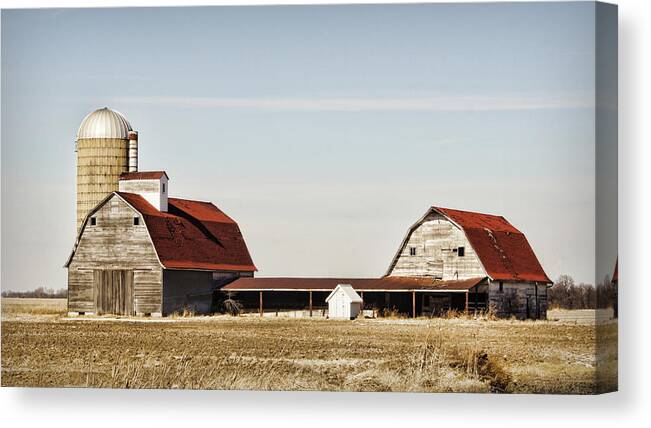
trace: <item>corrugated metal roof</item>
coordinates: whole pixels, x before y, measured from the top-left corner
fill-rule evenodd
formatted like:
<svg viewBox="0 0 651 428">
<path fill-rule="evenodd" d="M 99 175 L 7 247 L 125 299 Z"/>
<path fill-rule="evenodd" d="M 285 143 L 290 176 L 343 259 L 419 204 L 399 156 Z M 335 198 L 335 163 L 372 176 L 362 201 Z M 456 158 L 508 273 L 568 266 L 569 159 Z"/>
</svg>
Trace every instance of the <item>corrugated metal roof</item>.
<svg viewBox="0 0 651 428">
<path fill-rule="evenodd" d="M 325 291 L 332 291 L 340 284 L 349 284 L 357 291 L 447 291 L 451 292 L 468 290 L 483 282 L 486 277 L 481 277 L 464 280 L 446 281 L 436 281 L 429 278 L 401 277 L 366 278 L 290 278 L 286 277 L 264 278 L 240 278 L 221 289 L 225 291 L 294 291 L 298 290 Z"/>
<path fill-rule="evenodd" d="M 174 198 L 168 198 L 168 212 L 160 212 L 140 195 L 123 192 L 115 192 L 142 214 L 160 261 L 166 268 L 173 269 L 230 270 L 251 272 L 256 270 L 243 237 L 237 223 L 211 203 Z"/>
<path fill-rule="evenodd" d="M 132 131 L 132 127 L 125 117 L 120 112 L 104 107 L 89 114 L 84 118 L 77 132 L 77 139 L 98 138 L 109 138 L 128 139 L 128 132 Z"/>
<path fill-rule="evenodd" d="M 436 207 L 432 207 L 462 227 L 467 237 L 478 256 L 488 275 L 495 280 L 518 281 L 529 281 L 551 283 L 552 281 L 548 278 L 526 238 L 524 234 L 509 223 L 504 217 L 486 214 Z"/>
<path fill-rule="evenodd" d="M 138 194 L 123 192 L 113 192 L 88 214 L 87 219 L 114 195 L 118 195 L 141 214 L 161 264 L 168 269 L 205 270 L 220 270 L 250 272 L 257 270 L 250 256 L 245 242 L 237 224 L 211 203 L 173 198 L 168 198 L 168 212 L 159 211 Z M 65 266 L 68 267 L 75 254 L 77 246 L 86 226 L 85 222 L 77 239 L 75 246 Z"/>
<path fill-rule="evenodd" d="M 389 276 L 412 232 L 433 212 L 438 212 L 461 228 L 472 246 L 487 274 L 494 280 L 513 281 L 528 281 L 548 283 L 552 282 L 547 276 L 533 251 L 524 234 L 517 229 L 501 216 L 444 208 L 434 206 L 430 208 L 424 216 L 410 228 L 401 245 L 393 259 L 387 272 Z"/>
</svg>

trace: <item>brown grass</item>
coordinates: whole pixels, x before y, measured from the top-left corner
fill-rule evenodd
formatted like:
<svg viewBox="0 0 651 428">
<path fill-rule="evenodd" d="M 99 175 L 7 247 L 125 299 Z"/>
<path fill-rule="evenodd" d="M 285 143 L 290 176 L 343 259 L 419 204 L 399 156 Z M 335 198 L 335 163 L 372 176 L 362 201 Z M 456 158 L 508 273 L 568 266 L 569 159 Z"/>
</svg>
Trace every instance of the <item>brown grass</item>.
<svg viewBox="0 0 651 428">
<path fill-rule="evenodd" d="M 3 318 L 17 316 L 28 316 L 39 315 L 62 316 L 67 313 L 67 299 L 32 298 L 2 298 L 1 307 Z"/>
<path fill-rule="evenodd" d="M 48 316 L 24 319 L 17 315 L 17 308 L 10 308 L 15 317 L 2 317 L 2 386 L 90 386 L 94 387 L 361 391 L 567 393 L 588 393 L 616 387 L 616 324 L 605 325 L 608 342 L 606 367 L 601 386 L 596 382 L 595 326 L 571 323 L 491 320 L 480 317 L 422 320 L 393 318 L 346 321 L 221 316 L 138 321 L 97 319 L 70 319 Z"/>
</svg>

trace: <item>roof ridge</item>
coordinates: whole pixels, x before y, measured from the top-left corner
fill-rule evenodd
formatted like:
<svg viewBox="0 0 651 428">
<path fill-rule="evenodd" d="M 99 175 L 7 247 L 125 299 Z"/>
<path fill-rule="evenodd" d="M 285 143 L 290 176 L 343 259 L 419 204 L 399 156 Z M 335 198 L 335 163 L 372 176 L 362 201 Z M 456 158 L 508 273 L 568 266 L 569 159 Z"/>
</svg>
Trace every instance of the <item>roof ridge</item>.
<svg viewBox="0 0 651 428">
<path fill-rule="evenodd" d="M 211 201 L 207 201 L 194 199 L 181 198 L 177 197 L 168 197 L 168 200 L 174 199 L 175 200 L 192 202 L 209 204 L 215 206 L 215 208 L 220 209 L 214 205 Z"/>
<path fill-rule="evenodd" d="M 492 214 L 483 212 L 466 210 L 455 208 L 444 207 L 432 205 L 431 208 L 443 210 L 455 211 L 467 213 L 474 214 L 489 216 L 494 217 L 498 217 L 503 219 L 506 220 L 504 216 L 496 214 Z"/>
</svg>

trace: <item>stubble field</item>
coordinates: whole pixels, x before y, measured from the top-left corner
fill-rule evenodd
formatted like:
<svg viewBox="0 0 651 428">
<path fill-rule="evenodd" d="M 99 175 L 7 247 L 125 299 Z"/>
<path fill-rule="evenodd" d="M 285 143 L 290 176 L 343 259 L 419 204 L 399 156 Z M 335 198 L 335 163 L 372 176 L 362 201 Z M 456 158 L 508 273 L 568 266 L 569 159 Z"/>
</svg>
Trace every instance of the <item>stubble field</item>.
<svg viewBox="0 0 651 428">
<path fill-rule="evenodd" d="M 617 389 L 617 322 L 602 323 L 600 334 L 608 343 L 603 352 L 603 370 L 597 375 L 595 349 L 597 329 L 594 323 L 574 321 L 521 321 L 474 319 L 377 319 L 346 321 L 221 316 L 152 320 L 96 318 L 92 319 L 70 319 L 65 317 L 65 300 L 2 299 L 2 386 L 227 389 L 358 391 L 460 392 L 555 393 L 582 394 Z"/>
</svg>

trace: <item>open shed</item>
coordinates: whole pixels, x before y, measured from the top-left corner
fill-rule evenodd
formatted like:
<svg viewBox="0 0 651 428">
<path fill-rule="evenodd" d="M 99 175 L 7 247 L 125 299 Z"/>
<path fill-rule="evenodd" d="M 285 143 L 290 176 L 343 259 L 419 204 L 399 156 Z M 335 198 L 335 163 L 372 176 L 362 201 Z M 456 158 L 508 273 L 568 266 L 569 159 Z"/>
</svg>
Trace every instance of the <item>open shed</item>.
<svg viewBox="0 0 651 428">
<path fill-rule="evenodd" d="M 227 293 L 243 305 L 245 312 L 258 311 L 261 317 L 266 312 L 278 312 L 290 310 L 307 310 L 310 316 L 316 311 L 324 313 L 328 306 L 326 299 L 339 284 L 350 284 L 359 295 L 362 301 L 362 308 L 380 311 L 386 309 L 414 316 L 436 316 L 448 310 L 466 311 L 481 311 L 487 307 L 488 285 L 487 278 L 481 277 L 462 280 L 441 281 L 425 277 L 400 277 L 392 276 L 379 278 L 273 278 L 266 277 L 252 278 L 239 278 L 219 290 L 223 293 Z"/>
<path fill-rule="evenodd" d="M 328 306 L 328 318 L 333 319 L 355 319 L 361 311 L 363 300 L 357 293 L 350 284 L 338 284 L 336 288 L 330 293 L 326 299 Z"/>
</svg>

